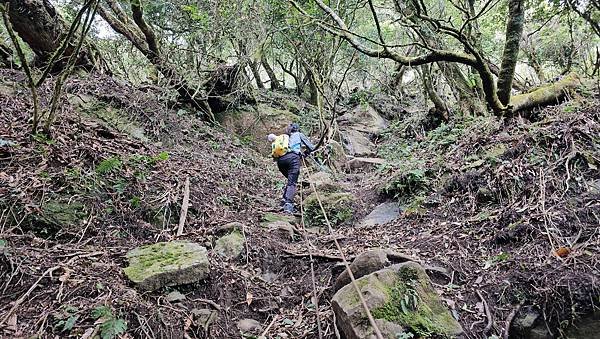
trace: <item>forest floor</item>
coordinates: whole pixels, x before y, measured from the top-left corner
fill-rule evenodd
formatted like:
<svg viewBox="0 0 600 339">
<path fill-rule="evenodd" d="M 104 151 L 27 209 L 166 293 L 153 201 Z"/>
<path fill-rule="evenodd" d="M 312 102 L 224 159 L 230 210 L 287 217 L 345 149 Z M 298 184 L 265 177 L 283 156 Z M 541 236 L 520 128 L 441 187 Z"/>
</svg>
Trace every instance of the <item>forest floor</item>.
<svg viewBox="0 0 600 339">
<path fill-rule="evenodd" d="M 372 247 L 385 247 L 413 255 L 424 262 L 452 270 L 451 276 L 434 279 L 436 289 L 456 312 L 469 339 L 504 333 L 504 322 L 515 306 L 525 299 L 527 305 L 537 305 L 553 328 L 561 321 L 571 322 L 578 313 L 587 314 L 597 306 L 600 240 L 598 233 L 600 198 L 599 152 L 600 114 L 599 98 L 582 100 L 579 104 L 547 108 L 537 123 L 521 122 L 506 126 L 489 118 L 423 133 L 400 123 L 392 125 L 389 132 L 402 138 L 381 137 L 379 154 L 388 158 L 388 164 L 371 173 L 338 173 L 337 182 L 357 196 L 353 218 L 335 229 L 335 234 L 305 232 L 305 239 L 260 226 L 265 214 L 276 209 L 282 179 L 268 156 L 255 151 L 223 129 L 209 127 L 170 103 L 169 94 L 153 87 L 135 88 L 104 77 L 71 80 L 68 84 L 69 103 L 65 103 L 51 136 L 30 135 L 28 96 L 22 73 L 3 71 L 0 75 L 0 142 L 0 194 L 0 337 L 87 337 L 104 325 L 97 320 L 108 309 L 115 320 L 125 320 L 129 337 L 241 337 L 236 322 L 247 317 L 261 322 L 268 338 L 315 338 L 319 319 L 326 338 L 335 337 L 330 299 L 339 261 L 332 239 L 338 239 L 349 259 Z M 210 276 L 201 282 L 175 288 L 187 298 L 178 302 L 167 301 L 166 294 L 173 289 L 146 293 L 136 290 L 123 274 L 126 252 L 142 244 L 181 239 L 197 242 L 211 249 L 222 225 L 235 221 L 244 223 L 246 254 L 231 263 L 212 255 Z M 396 221 L 374 228 L 357 224 L 376 205 L 393 197 L 403 204 L 404 213 Z M 190 208 L 183 236 L 175 236 L 185 179 L 190 178 Z M 218 308 L 218 320 L 206 328 L 193 316 L 193 309 Z M 316 255 L 313 267 L 319 307 L 315 308 L 309 251 Z M 51 83 L 42 89 L 44 102 L 48 102 Z M 553 254 L 562 246 L 569 252 L 560 256 Z M 487 314 L 481 297 L 490 306 Z M 484 334 L 488 320 L 493 326 Z M 127 122 L 118 118 L 126 113 Z"/>
</svg>

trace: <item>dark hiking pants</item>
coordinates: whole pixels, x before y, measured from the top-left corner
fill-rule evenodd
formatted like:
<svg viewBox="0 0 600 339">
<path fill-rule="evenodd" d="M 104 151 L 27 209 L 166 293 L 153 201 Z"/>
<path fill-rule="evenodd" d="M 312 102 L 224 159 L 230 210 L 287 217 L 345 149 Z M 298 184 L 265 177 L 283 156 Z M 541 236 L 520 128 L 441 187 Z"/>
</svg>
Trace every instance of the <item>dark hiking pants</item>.
<svg viewBox="0 0 600 339">
<path fill-rule="evenodd" d="M 293 152 L 289 152 L 277 160 L 278 169 L 287 179 L 287 183 L 284 189 L 283 198 L 286 203 L 293 203 L 296 192 L 296 187 L 300 171 L 300 161 L 301 163 L 300 155 Z"/>
</svg>

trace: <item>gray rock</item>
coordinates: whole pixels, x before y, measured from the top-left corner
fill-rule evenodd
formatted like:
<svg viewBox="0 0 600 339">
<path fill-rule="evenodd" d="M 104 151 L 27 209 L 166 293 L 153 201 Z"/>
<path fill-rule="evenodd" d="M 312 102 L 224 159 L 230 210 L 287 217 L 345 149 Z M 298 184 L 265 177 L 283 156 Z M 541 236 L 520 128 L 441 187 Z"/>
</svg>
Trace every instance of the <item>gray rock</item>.
<svg viewBox="0 0 600 339">
<path fill-rule="evenodd" d="M 357 157 L 351 157 L 346 163 L 346 167 L 350 170 L 371 170 L 380 165 L 385 164 L 386 160 L 379 158 Z"/>
<path fill-rule="evenodd" d="M 124 269 L 124 274 L 142 290 L 151 291 L 167 286 L 173 286 L 192 283 L 202 280 L 209 274 L 209 265 L 206 248 L 196 243 L 176 241 L 172 242 L 164 242 L 138 247 L 128 252 L 126 256 L 129 262 L 129 266 Z"/>
<path fill-rule="evenodd" d="M 370 140 L 366 134 L 360 131 L 352 129 L 346 129 L 340 131 L 343 140 L 344 146 L 348 154 L 353 156 L 360 157 L 370 157 L 375 155 L 375 146 Z"/>
<path fill-rule="evenodd" d="M 186 296 L 180 292 L 176 290 L 175 290 L 166 295 L 166 299 L 170 302 L 176 302 L 181 301 L 186 299 Z"/>
<path fill-rule="evenodd" d="M 382 333 L 384 338 L 396 338 L 399 333 L 411 333 L 423 337 L 456 337 L 462 335 L 463 331 L 460 325 L 441 301 L 424 269 L 419 264 L 411 262 L 394 265 L 359 278 L 356 282 L 362 295 Z M 374 338 L 373 329 L 370 325 L 354 285 L 350 284 L 342 288 L 332 298 L 332 308 L 335 313 L 339 328 L 346 338 L 353 339 Z"/>
<path fill-rule="evenodd" d="M 338 190 L 339 186 L 340 185 L 336 184 L 331 174 L 326 172 L 316 172 L 311 175 L 307 178 L 302 181 L 302 183 L 311 186 L 310 190 L 312 193 L 312 185 L 314 185 L 316 189 L 320 192 L 333 192 Z"/>
<path fill-rule="evenodd" d="M 217 240 L 214 248 L 214 252 L 223 257 L 230 259 L 234 259 L 240 256 L 244 249 L 245 238 L 239 231 L 235 231 L 227 235 L 222 237 Z"/>
<path fill-rule="evenodd" d="M 572 325 L 567 328 L 565 332 L 565 338 L 572 339 L 597 339 L 600 335 L 600 312 L 597 312 L 589 316 L 585 317 L 578 320 Z"/>
<path fill-rule="evenodd" d="M 280 231 L 284 232 L 288 234 L 290 238 L 294 238 L 294 235 L 298 232 L 297 228 L 293 226 L 293 225 L 286 221 L 271 221 L 273 222 L 268 222 L 262 223 L 262 226 L 266 228 L 270 231 Z"/>
<path fill-rule="evenodd" d="M 360 105 L 355 107 L 352 111 L 338 118 L 338 124 L 341 126 L 347 126 L 352 129 L 369 134 L 380 134 L 388 127 L 388 123 L 374 108 L 369 105 L 365 106 Z"/>
<path fill-rule="evenodd" d="M 243 319 L 239 321 L 238 320 L 237 326 L 239 330 L 243 333 L 246 333 L 257 334 L 262 331 L 263 327 L 261 323 L 253 319 Z"/>
<path fill-rule="evenodd" d="M 394 220 L 400 215 L 400 209 L 397 203 L 393 202 L 388 203 L 383 203 L 375 207 L 373 211 L 360 222 L 360 225 L 367 227 L 380 225 L 385 224 Z"/>
<path fill-rule="evenodd" d="M 536 310 L 530 307 L 524 307 L 518 314 L 513 321 L 511 325 L 511 332 L 518 336 L 529 337 L 531 331 L 538 322 L 538 319 L 540 319 L 540 313 Z"/>
</svg>

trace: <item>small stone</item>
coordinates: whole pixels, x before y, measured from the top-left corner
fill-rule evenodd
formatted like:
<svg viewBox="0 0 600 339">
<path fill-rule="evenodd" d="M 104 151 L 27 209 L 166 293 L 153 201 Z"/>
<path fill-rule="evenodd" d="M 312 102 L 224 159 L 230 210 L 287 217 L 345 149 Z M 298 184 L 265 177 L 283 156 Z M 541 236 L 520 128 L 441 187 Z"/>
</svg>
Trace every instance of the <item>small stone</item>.
<svg viewBox="0 0 600 339">
<path fill-rule="evenodd" d="M 186 296 L 180 292 L 176 290 L 174 290 L 167 295 L 166 298 L 169 302 L 176 302 L 181 301 L 186 299 Z"/>
<path fill-rule="evenodd" d="M 263 328 L 261 323 L 253 319 L 243 319 L 239 321 L 238 320 L 237 326 L 241 332 L 246 333 L 258 334 Z"/>
<path fill-rule="evenodd" d="M 235 231 L 223 237 L 222 237 L 217 240 L 215 245 L 214 252 L 223 257 L 230 259 L 234 259 L 240 256 L 244 248 L 245 238 L 239 231 Z"/>
</svg>

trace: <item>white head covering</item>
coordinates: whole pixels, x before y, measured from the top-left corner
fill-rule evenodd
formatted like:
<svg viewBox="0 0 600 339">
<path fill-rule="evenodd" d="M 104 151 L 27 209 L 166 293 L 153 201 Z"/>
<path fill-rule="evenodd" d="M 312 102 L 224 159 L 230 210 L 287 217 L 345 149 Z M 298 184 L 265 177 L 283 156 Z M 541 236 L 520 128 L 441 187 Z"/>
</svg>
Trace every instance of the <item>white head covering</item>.
<svg viewBox="0 0 600 339">
<path fill-rule="evenodd" d="M 270 133 L 267 137 L 268 141 L 272 142 L 276 139 L 276 135 L 271 133 L 271 135 Z"/>
</svg>

